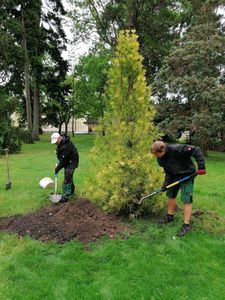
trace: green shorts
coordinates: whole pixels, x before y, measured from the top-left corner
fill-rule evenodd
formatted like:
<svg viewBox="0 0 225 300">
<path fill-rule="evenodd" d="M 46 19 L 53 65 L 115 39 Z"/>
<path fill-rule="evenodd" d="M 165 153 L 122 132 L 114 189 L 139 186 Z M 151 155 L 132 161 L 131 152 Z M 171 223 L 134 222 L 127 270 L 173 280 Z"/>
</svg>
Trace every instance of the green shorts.
<svg viewBox="0 0 225 300">
<path fill-rule="evenodd" d="M 193 178 L 189 180 L 175 186 L 167 190 L 166 195 L 169 198 L 176 198 L 180 188 L 181 190 L 181 199 L 183 203 L 192 203 L 193 201 L 193 194 L 194 184 L 194 180 Z"/>
</svg>

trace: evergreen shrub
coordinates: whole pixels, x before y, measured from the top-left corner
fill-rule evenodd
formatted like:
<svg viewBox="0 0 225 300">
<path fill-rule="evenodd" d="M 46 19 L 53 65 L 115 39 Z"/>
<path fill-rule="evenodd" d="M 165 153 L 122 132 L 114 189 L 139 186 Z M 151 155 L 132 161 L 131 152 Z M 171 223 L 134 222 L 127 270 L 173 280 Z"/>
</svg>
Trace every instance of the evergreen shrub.
<svg viewBox="0 0 225 300">
<path fill-rule="evenodd" d="M 115 56 L 111 63 L 111 67 L 108 73 L 108 79 L 105 93 L 106 111 L 104 117 L 100 123 L 99 132 L 105 132 L 105 135 L 99 135 L 96 140 L 95 146 L 93 152 L 96 161 L 101 158 L 102 165 L 100 170 L 98 166 L 96 177 L 89 185 L 88 190 L 92 198 L 101 205 L 104 210 L 128 215 L 134 217 L 147 212 L 156 212 L 163 206 L 160 197 L 154 197 L 144 202 L 141 206 L 137 204 L 141 197 L 153 191 L 155 187 L 159 187 L 162 181 L 162 174 L 149 150 L 151 143 L 160 135 L 153 123 L 153 119 L 155 112 L 150 97 L 150 91 L 146 83 L 145 73 L 142 65 L 143 57 L 138 53 L 139 45 L 137 40 L 138 38 L 134 31 L 122 31 L 119 35 Z"/>
</svg>

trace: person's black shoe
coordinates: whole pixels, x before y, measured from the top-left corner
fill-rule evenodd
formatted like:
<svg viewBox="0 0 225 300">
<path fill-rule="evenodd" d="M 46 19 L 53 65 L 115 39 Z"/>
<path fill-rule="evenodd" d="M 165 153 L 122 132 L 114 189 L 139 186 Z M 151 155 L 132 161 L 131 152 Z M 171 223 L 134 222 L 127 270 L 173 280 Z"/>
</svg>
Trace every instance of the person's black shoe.
<svg viewBox="0 0 225 300">
<path fill-rule="evenodd" d="M 185 235 L 189 232 L 191 228 L 189 224 L 183 224 L 180 230 L 177 234 L 178 237 L 181 237 Z"/>
<path fill-rule="evenodd" d="M 174 221 L 174 216 L 170 214 L 167 214 L 161 221 L 160 219 L 160 224 L 166 224 L 170 223 Z"/>
<path fill-rule="evenodd" d="M 65 203 L 68 202 L 69 198 L 68 200 L 68 197 L 63 196 L 59 202 L 61 203 Z"/>
<path fill-rule="evenodd" d="M 170 223 L 174 221 L 174 215 L 168 214 L 167 213 L 165 223 Z"/>
</svg>

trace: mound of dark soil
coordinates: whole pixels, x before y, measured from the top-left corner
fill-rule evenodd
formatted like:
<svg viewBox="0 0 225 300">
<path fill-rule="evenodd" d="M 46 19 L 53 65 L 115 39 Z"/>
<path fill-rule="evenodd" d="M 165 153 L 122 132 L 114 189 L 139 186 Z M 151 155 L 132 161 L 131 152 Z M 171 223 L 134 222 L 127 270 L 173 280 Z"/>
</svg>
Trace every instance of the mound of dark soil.
<svg viewBox="0 0 225 300">
<path fill-rule="evenodd" d="M 74 202 L 69 202 L 62 204 L 48 206 L 28 215 L 7 217 L 0 220 L 0 231 L 14 232 L 21 236 L 29 235 L 31 238 L 43 241 L 55 241 L 59 243 L 64 243 L 71 240 L 78 240 L 83 243 L 93 242 L 103 236 L 108 236 L 113 239 L 117 233 L 122 233 L 127 230 L 120 220 L 120 219 L 113 215 L 107 215 L 99 208 L 88 200 L 86 199 L 80 199 Z"/>
</svg>

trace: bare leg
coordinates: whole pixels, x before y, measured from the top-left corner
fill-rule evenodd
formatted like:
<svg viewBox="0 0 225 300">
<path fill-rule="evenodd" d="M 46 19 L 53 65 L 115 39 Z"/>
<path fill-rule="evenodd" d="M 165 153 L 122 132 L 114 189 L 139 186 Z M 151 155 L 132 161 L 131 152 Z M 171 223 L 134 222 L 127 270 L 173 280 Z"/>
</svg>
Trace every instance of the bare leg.
<svg viewBox="0 0 225 300">
<path fill-rule="evenodd" d="M 187 224 L 189 224 L 192 212 L 192 203 L 185 203 L 184 202 L 183 207 L 184 223 Z"/>
<path fill-rule="evenodd" d="M 177 207 L 177 203 L 176 198 L 168 198 L 167 205 L 167 213 L 171 215 L 173 215 L 176 207 Z"/>
<path fill-rule="evenodd" d="M 187 234 L 191 228 L 189 225 L 190 220 L 192 211 L 192 203 L 184 203 L 183 206 L 183 210 L 184 224 L 183 224 L 181 229 L 180 230 L 177 234 L 177 236 L 181 237 Z"/>
</svg>

